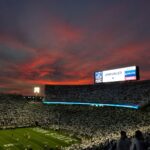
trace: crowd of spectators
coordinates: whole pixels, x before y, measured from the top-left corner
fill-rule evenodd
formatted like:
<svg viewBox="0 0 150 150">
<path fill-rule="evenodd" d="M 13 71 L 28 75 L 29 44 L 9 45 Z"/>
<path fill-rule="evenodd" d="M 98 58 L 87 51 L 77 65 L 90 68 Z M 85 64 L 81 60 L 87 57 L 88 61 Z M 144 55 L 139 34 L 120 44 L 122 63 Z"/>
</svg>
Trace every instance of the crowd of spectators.
<svg viewBox="0 0 150 150">
<path fill-rule="evenodd" d="M 62 106 L 61 109 L 55 108 L 55 112 L 59 113 L 56 116 L 57 120 L 55 122 L 55 127 L 54 124 L 53 125 L 48 127 L 59 129 L 68 130 L 72 132 L 70 133 L 75 133 L 72 135 L 78 135 L 78 137 L 82 139 L 82 144 L 78 145 L 74 145 L 76 146 L 71 148 L 74 149 L 90 149 L 92 146 L 91 150 L 95 148 L 92 147 L 99 147 L 96 149 L 100 150 L 100 147 L 110 147 L 110 142 L 112 146 L 112 143 L 118 139 L 120 135 L 120 131 L 123 130 L 127 132 L 131 138 L 136 130 L 140 130 L 149 136 L 150 130 L 150 111 L 148 107 L 146 111 L 138 110 L 134 110 L 123 108 L 98 107 L 91 107 L 73 106 L 67 107 L 69 106 Z"/>
<path fill-rule="evenodd" d="M 34 107 L 37 103 L 35 104 L 31 102 L 33 101 L 28 101 L 27 99 L 20 95 L 12 95 L 0 94 L 0 128 L 3 129 L 7 128 L 24 127 L 34 126 L 36 125 L 43 122 L 44 123 L 48 121 L 48 115 L 44 117 L 41 116 L 48 113 L 46 111 L 43 107 L 43 114 L 42 111 L 39 109 L 42 107 Z"/>
<path fill-rule="evenodd" d="M 77 137 L 82 140 L 80 144 L 75 144 L 69 147 L 63 149 L 74 150 L 112 150 L 116 146 L 118 141 L 120 137 L 120 131 L 126 131 L 128 137 L 132 138 L 137 130 L 142 131 L 144 136 L 144 140 L 147 141 L 149 148 L 150 146 L 150 106 L 142 110 L 136 110 L 124 108 L 108 107 L 77 106 L 55 105 L 46 105 L 40 102 L 36 102 L 31 100 L 27 100 L 27 99 L 20 95 L 10 95 L 0 94 L 0 128 L 2 129 L 11 128 L 24 127 L 39 126 L 43 128 L 64 131 L 73 136 Z M 147 101 L 150 97 L 149 98 L 150 86 L 150 82 L 141 82 L 140 84 L 134 83 L 122 83 L 110 85 L 114 94 L 112 97 L 115 96 L 117 90 L 120 92 L 124 90 L 124 94 L 119 95 L 126 96 L 126 100 L 130 102 L 130 98 L 134 95 L 133 99 L 137 98 L 137 100 L 143 99 Z M 105 89 L 99 92 L 104 94 L 103 91 L 109 96 L 110 88 L 108 85 L 102 85 Z M 99 90 L 94 90 L 90 92 L 97 92 L 97 94 Z M 67 92 L 63 95 L 67 97 Z M 105 91 L 107 88 L 109 94 Z M 95 89 L 97 89 L 98 85 L 96 85 Z M 87 89 L 87 96 L 89 91 Z M 123 89 L 117 89 L 118 87 Z M 120 99 L 125 99 L 121 97 Z M 114 87 L 116 85 L 116 89 Z"/>
<path fill-rule="evenodd" d="M 150 138 L 150 111 L 149 107 L 143 110 L 134 110 L 125 108 L 103 107 L 81 106 L 49 105 L 45 105 L 41 103 L 34 103 L 27 100 L 20 96 L 13 96 L 1 95 L 0 98 L 1 101 L 0 106 L 0 128 L 4 129 L 9 128 L 23 127 L 40 126 L 44 128 L 48 128 L 50 129 L 66 131 L 71 136 L 75 136 L 81 139 L 81 144 L 73 145 L 67 149 L 72 149 L 99 150 L 108 147 L 110 148 L 120 136 L 120 131 L 122 130 L 126 131 L 129 137 L 133 137 L 135 130 L 140 130 L 144 133 L 146 138 Z"/>
</svg>

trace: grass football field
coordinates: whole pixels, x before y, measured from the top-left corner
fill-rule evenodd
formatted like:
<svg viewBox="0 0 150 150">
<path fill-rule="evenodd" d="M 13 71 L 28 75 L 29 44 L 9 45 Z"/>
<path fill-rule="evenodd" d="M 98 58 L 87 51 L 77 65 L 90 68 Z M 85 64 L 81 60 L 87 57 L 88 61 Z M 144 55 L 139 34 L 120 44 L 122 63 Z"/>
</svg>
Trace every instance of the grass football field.
<svg viewBox="0 0 150 150">
<path fill-rule="evenodd" d="M 27 150 L 31 148 L 33 149 L 31 150 L 41 150 L 58 149 L 56 148 L 60 149 L 60 147 L 65 147 L 70 145 L 74 143 L 78 143 L 79 142 L 77 139 L 73 138 L 61 133 L 59 133 L 56 131 L 51 130 L 47 130 L 40 128 L 18 128 L 16 129 L 0 130 L 0 150 Z"/>
</svg>

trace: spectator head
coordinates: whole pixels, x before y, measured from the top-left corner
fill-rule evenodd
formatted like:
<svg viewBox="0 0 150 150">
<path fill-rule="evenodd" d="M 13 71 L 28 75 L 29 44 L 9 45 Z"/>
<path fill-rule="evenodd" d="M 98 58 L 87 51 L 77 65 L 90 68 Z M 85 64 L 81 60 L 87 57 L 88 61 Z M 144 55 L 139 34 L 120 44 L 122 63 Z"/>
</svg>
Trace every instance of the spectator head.
<svg viewBox="0 0 150 150">
<path fill-rule="evenodd" d="M 123 139 L 127 138 L 127 136 L 125 131 L 121 131 L 120 134 L 122 139 L 123 137 Z"/>
<path fill-rule="evenodd" d="M 138 129 L 135 133 L 135 138 L 139 140 L 143 140 L 143 135 L 141 131 L 139 130 Z"/>
</svg>

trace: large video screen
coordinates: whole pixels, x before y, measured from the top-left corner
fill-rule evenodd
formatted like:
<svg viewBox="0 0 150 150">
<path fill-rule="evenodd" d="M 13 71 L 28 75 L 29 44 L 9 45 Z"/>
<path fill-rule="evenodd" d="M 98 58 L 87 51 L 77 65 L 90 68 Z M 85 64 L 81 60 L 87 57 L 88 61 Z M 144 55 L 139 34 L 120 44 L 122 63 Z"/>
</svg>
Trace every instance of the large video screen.
<svg viewBox="0 0 150 150">
<path fill-rule="evenodd" d="M 122 81 L 131 80 L 137 80 L 138 78 L 139 73 L 138 71 L 138 67 L 136 66 L 132 66 L 123 68 L 116 69 L 103 71 L 99 71 L 95 72 L 94 76 L 95 82 L 95 83 L 110 82 Z"/>
</svg>

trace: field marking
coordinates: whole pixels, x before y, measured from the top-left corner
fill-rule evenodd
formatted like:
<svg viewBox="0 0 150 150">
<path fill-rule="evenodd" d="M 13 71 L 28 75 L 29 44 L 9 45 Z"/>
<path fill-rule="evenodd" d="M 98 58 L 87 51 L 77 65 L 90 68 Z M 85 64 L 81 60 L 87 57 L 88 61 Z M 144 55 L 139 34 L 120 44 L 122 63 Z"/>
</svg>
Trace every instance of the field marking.
<svg viewBox="0 0 150 150">
<path fill-rule="evenodd" d="M 10 144 L 5 144 L 2 146 L 7 147 L 13 147 L 19 144 L 17 143 L 8 143 Z"/>
<path fill-rule="evenodd" d="M 38 128 L 33 128 L 32 130 L 37 132 L 40 133 L 44 134 L 46 136 L 50 136 L 54 138 L 59 140 L 64 141 L 67 143 L 78 141 L 76 139 L 72 139 L 72 138 L 68 136 L 69 137 L 56 133 L 53 132 L 52 134 L 50 131 L 44 129 Z"/>
</svg>

